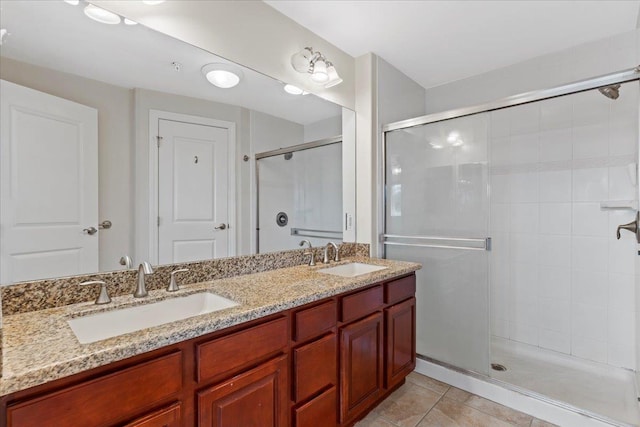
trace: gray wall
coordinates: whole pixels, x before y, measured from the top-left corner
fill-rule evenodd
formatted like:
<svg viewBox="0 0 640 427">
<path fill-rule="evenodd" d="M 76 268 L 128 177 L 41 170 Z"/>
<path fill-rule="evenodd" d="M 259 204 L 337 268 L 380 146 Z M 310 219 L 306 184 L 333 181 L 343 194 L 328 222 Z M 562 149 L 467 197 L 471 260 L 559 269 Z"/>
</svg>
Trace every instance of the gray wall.
<svg viewBox="0 0 640 427">
<path fill-rule="evenodd" d="M 505 97 L 530 91 L 544 89 L 634 67 L 640 64 L 640 30 L 635 30 L 612 37 L 563 50 L 465 79 L 427 89 L 425 101 L 427 114 L 468 106 L 477 105 Z"/>
</svg>

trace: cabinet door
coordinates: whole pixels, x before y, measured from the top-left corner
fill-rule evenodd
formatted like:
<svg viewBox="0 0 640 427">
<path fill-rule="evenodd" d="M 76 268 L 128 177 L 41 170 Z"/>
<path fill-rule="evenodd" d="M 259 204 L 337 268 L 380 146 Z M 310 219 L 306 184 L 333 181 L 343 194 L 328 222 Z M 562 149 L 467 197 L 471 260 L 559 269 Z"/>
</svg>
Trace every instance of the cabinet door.
<svg viewBox="0 0 640 427">
<path fill-rule="evenodd" d="M 340 353 L 340 421 L 345 423 L 365 410 L 376 401 L 380 394 L 383 384 L 383 313 L 377 312 L 365 318 L 343 327 L 340 331 L 340 340 L 341 344 Z"/>
<path fill-rule="evenodd" d="M 263 427 L 286 427 L 288 423 L 288 377 L 287 356 L 282 356 L 248 371 L 238 375 L 224 382 L 198 392 L 198 426 L 205 427 L 246 427 L 250 426 Z"/>
<path fill-rule="evenodd" d="M 415 368 L 416 360 L 415 335 L 415 297 L 408 300 L 390 307 L 385 310 L 386 335 L 386 371 L 385 384 L 388 389 L 398 383 Z"/>
</svg>

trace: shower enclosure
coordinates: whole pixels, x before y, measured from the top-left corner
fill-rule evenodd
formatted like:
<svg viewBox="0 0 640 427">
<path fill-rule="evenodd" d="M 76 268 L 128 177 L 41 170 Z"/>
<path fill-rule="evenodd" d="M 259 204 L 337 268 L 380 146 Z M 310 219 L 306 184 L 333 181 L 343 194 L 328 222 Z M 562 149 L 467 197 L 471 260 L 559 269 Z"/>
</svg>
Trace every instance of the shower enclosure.
<svg viewBox="0 0 640 427">
<path fill-rule="evenodd" d="M 616 240 L 617 226 L 634 221 L 638 208 L 638 134 L 639 96 L 638 73 L 631 70 L 544 91 L 517 96 L 483 106 L 445 112 L 384 126 L 385 211 L 382 249 L 387 258 L 421 262 L 424 268 L 418 272 L 417 350 L 421 359 L 471 374 L 615 425 L 640 425 L 635 379 L 637 342 L 636 320 L 637 238 L 624 230 Z"/>
<path fill-rule="evenodd" d="M 303 239 L 307 239 L 315 246 L 322 246 L 331 241 L 342 242 L 342 137 L 335 137 L 262 153 L 256 154 L 257 200 L 257 225 L 256 244 L 257 252 L 262 253 L 299 248 L 299 242 Z"/>
</svg>

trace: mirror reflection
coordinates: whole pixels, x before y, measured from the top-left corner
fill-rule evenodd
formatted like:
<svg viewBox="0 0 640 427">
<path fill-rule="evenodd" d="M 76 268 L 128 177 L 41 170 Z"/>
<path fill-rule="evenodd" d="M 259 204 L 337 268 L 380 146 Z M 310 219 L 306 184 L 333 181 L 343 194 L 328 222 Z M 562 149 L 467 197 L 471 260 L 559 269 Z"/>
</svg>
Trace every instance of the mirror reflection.
<svg viewBox="0 0 640 427">
<path fill-rule="evenodd" d="M 285 84 L 132 22 L 108 25 L 88 18 L 83 11 L 84 5 L 73 6 L 63 1 L 3 1 L 0 28 L 8 30 L 0 49 L 1 106 L 0 189 L 1 220 L 0 283 L 4 285 L 21 281 L 127 268 L 127 262 L 173 263 L 293 248 L 304 238 L 340 241 L 342 209 L 341 142 L 343 108 L 310 94 L 293 94 L 284 90 Z M 259 168 L 263 181 L 256 176 L 256 154 L 264 155 L 259 162 L 275 166 Z M 287 213 L 289 223 L 281 228 L 273 211 Z M 306 229 L 334 232 L 305 238 Z M 275 155 L 280 148 L 293 155 Z M 258 224 L 266 231 L 259 237 Z"/>
</svg>

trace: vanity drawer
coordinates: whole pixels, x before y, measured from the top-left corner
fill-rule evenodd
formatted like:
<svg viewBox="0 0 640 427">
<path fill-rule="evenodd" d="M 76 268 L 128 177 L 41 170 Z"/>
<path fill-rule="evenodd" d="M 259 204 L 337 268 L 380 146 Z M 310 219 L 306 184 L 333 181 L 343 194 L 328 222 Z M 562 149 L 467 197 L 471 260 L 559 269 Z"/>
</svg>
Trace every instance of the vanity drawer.
<svg viewBox="0 0 640 427">
<path fill-rule="evenodd" d="M 86 382 L 73 386 L 24 402 L 9 406 L 7 416 L 9 427 L 35 426 L 43 427 L 48 426 L 65 427 L 109 425 L 128 417 L 138 415 L 141 409 L 146 408 L 181 391 L 182 385 L 182 352 L 177 352 Z"/>
<path fill-rule="evenodd" d="M 122 427 L 156 427 L 160 426 L 165 427 L 179 427 L 181 424 L 181 403 L 175 403 L 169 407 L 158 410 L 137 419 Z"/>
<path fill-rule="evenodd" d="M 416 289 L 416 279 L 415 275 L 405 277 L 385 283 L 385 291 L 384 300 L 385 304 L 393 304 L 402 301 L 415 295 Z"/>
<path fill-rule="evenodd" d="M 309 427 L 321 425 L 324 427 L 335 427 L 337 422 L 337 404 L 336 387 L 333 387 L 309 402 L 294 410 L 293 419 L 294 417 L 294 427 Z"/>
<path fill-rule="evenodd" d="M 383 306 L 383 289 L 381 284 L 376 286 L 342 298 L 341 311 L 341 315 L 340 317 L 342 322 L 347 322 L 361 318 L 379 309 Z"/>
<path fill-rule="evenodd" d="M 286 348 L 288 344 L 288 322 L 286 316 L 227 336 L 196 345 L 197 369 L 197 381 L 201 382 L 239 369 L 264 359 Z"/>
<path fill-rule="evenodd" d="M 335 332 L 318 340 L 293 350 L 294 369 L 293 394 L 294 401 L 298 402 L 306 399 L 323 388 L 330 385 L 335 385 L 337 380 L 337 338 Z"/>
<path fill-rule="evenodd" d="M 331 300 L 317 306 L 299 311 L 294 314 L 294 328 L 293 339 L 299 342 L 316 337 L 329 330 L 336 325 L 337 317 L 337 304 L 335 300 Z"/>
</svg>

